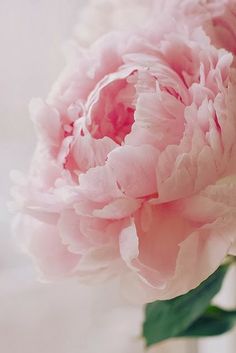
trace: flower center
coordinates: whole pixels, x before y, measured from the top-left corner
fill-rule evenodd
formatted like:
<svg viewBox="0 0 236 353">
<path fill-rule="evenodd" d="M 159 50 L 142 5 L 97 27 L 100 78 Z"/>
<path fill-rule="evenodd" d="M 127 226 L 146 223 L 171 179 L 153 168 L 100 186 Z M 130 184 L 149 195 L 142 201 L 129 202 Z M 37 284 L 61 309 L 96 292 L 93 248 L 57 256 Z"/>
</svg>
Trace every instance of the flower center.
<svg viewBox="0 0 236 353">
<path fill-rule="evenodd" d="M 120 79 L 113 82 L 103 88 L 99 93 L 99 99 L 93 106 L 90 117 L 90 121 L 87 127 L 90 133 L 96 140 L 108 136 L 120 145 L 123 142 L 126 135 L 130 133 L 134 120 L 134 113 L 135 109 L 134 105 L 135 95 L 135 88 L 124 79 Z"/>
</svg>

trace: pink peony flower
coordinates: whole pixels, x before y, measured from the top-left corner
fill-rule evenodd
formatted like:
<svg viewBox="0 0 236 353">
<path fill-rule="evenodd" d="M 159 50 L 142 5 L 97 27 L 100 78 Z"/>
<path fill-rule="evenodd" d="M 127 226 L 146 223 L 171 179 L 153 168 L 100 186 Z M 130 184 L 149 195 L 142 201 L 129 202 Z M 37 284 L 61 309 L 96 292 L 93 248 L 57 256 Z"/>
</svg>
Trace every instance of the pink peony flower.
<svg viewBox="0 0 236 353">
<path fill-rule="evenodd" d="M 72 60 L 54 87 L 46 103 L 36 98 L 31 105 L 31 114 L 38 136 L 38 143 L 28 178 L 15 175 L 16 185 L 13 191 L 19 213 L 15 220 L 14 229 L 24 237 L 24 243 L 45 278 L 51 280 L 66 276 L 76 275 L 83 281 L 95 282 L 119 274 L 125 293 L 135 301 L 147 302 L 157 299 L 171 298 L 184 293 L 197 286 L 217 268 L 232 249 L 235 241 L 236 217 L 236 102 L 236 74 L 232 66 L 232 55 L 223 49 L 216 49 L 201 28 L 180 25 L 164 11 L 165 17 L 146 26 L 145 31 L 138 29 L 107 34 L 88 49 L 76 52 Z"/>
</svg>

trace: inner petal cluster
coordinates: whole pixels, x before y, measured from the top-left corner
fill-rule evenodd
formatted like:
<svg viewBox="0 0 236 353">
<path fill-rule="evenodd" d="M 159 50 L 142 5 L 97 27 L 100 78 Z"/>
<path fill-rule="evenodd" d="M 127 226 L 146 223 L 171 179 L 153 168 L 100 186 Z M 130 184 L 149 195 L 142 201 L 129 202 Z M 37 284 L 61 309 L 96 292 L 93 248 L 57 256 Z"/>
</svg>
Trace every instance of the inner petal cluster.
<svg viewBox="0 0 236 353">
<path fill-rule="evenodd" d="M 124 141 L 125 136 L 130 133 L 134 120 L 134 110 L 135 112 L 134 104 L 135 90 L 133 86 L 128 83 L 126 79 L 122 79 L 111 83 L 101 90 L 98 102 L 92 107 L 90 122 L 87 127 L 93 138 L 100 139 L 106 136 L 109 137 L 117 143 L 120 144 Z"/>
</svg>

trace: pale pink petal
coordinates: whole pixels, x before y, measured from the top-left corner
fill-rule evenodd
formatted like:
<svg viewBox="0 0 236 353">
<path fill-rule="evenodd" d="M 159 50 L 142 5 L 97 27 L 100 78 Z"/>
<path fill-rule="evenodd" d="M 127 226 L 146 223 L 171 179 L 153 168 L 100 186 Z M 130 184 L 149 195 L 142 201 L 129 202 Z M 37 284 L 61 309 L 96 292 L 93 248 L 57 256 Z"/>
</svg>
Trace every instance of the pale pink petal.
<svg viewBox="0 0 236 353">
<path fill-rule="evenodd" d="M 104 244 L 117 244 L 117 238 L 121 232 L 123 228 L 128 224 L 128 219 L 116 220 L 103 219 L 99 218 L 91 217 L 81 217 L 80 228 L 83 235 L 88 238 L 91 243 L 95 246 L 100 246 Z"/>
<path fill-rule="evenodd" d="M 74 210 L 72 210 L 68 209 L 68 210 L 63 211 L 60 217 L 58 224 L 58 230 L 63 244 L 67 246 L 69 251 L 76 254 L 82 254 L 84 253 L 90 248 L 91 244 L 88 238 L 84 236 L 80 229 L 81 217 L 75 214 Z"/>
<path fill-rule="evenodd" d="M 141 146 L 124 146 L 116 149 L 111 152 L 108 157 L 108 165 L 112 170 L 115 177 L 120 187 L 124 194 L 130 197 L 141 197 L 146 196 L 157 193 L 156 172 L 156 168 L 158 157 L 158 151 L 151 146 L 147 145 Z"/>
<path fill-rule="evenodd" d="M 71 158 L 73 158 L 79 171 L 84 172 L 88 171 L 89 168 L 91 168 L 104 165 L 107 158 L 108 153 L 118 146 L 113 140 L 107 137 L 100 139 L 96 139 L 92 138 L 90 134 L 87 134 L 83 136 L 78 136 L 72 145 L 71 150 Z"/>
<path fill-rule="evenodd" d="M 31 117 L 34 123 L 40 138 L 44 139 L 47 144 L 53 148 L 59 147 L 61 141 L 62 135 L 62 130 L 59 112 L 55 108 L 50 106 L 45 103 L 40 99 L 33 99 L 30 104 L 29 108 Z"/>
<path fill-rule="evenodd" d="M 141 201 L 133 199 L 125 198 L 119 198 L 108 204 L 104 207 L 103 208 L 94 210 L 93 214 L 95 217 L 109 219 L 121 219 L 127 217 L 132 216 L 137 209 L 141 206 Z"/>
<path fill-rule="evenodd" d="M 98 166 L 89 169 L 88 172 L 79 176 L 79 180 L 80 190 L 83 195 L 90 200 L 96 202 L 108 202 L 115 198 L 122 196 L 122 192 L 119 189 L 114 175 L 111 169 L 107 166 Z"/>
<path fill-rule="evenodd" d="M 230 250 L 232 242 L 232 238 L 236 224 L 234 215 L 234 219 L 229 219 L 225 221 L 221 219 L 208 225 L 205 225 L 184 235 L 185 239 L 180 235 L 179 241 L 175 242 L 171 241 L 173 246 L 175 243 L 176 248 L 172 247 L 172 257 L 162 258 L 163 254 L 170 255 L 169 248 L 166 254 L 161 245 L 159 251 L 163 251 L 160 257 L 155 258 L 157 268 L 161 269 L 161 267 L 167 259 L 171 260 L 165 268 L 166 269 L 170 268 L 172 263 L 172 274 L 167 272 L 165 277 L 162 277 L 162 283 L 157 281 L 158 277 L 152 278 L 152 272 L 146 273 L 144 279 L 142 269 L 139 273 L 139 276 L 132 274 L 127 274 L 127 278 L 123 277 L 124 285 L 124 292 L 130 298 L 135 297 L 135 302 L 147 302 L 155 300 L 156 298 L 163 299 L 169 299 L 187 292 L 191 289 L 196 287 L 212 273 L 216 270 Z M 146 280 L 151 281 L 148 287 Z M 176 220 L 180 224 L 184 220 Z M 145 260 L 151 262 L 151 257 Z M 155 256 L 159 253 L 155 251 Z M 162 271 L 162 276 L 166 273 Z M 168 224 L 167 227 L 166 231 L 168 231 Z M 151 249 L 148 253 L 151 254 Z M 152 264 L 152 269 L 155 268 Z"/>
<path fill-rule="evenodd" d="M 102 246 L 104 247 L 99 247 L 90 250 L 87 254 L 83 256 L 78 267 L 78 272 L 82 281 L 86 283 L 98 283 L 108 279 L 124 271 L 124 267 L 120 258 L 118 248 L 113 247 L 109 246 Z"/>
<path fill-rule="evenodd" d="M 73 274 L 80 259 L 78 255 L 73 254 L 68 250 L 66 246 L 61 243 L 57 228 L 56 226 L 40 222 L 29 216 L 25 215 L 17 220 L 15 224 L 15 232 L 21 230 L 21 235 L 24 239 L 25 248 L 32 256 L 41 274 L 42 278 L 48 280 L 57 279 L 63 276 L 67 276 Z"/>
<path fill-rule="evenodd" d="M 133 273 L 127 274 L 127 278 L 123 277 L 123 287 L 124 293 L 128 298 L 132 298 L 135 302 L 142 303 L 151 302 L 157 299 L 162 300 L 173 298 L 181 294 L 183 294 L 196 287 L 212 273 L 215 271 L 224 259 L 229 250 L 231 245 L 229 240 L 226 239 L 225 225 L 223 229 L 218 229 L 218 224 L 214 224 L 216 225 L 211 229 L 204 228 L 189 235 L 184 242 L 181 243 L 176 264 L 175 274 L 170 278 L 166 282 L 162 287 L 147 286 L 146 282 Z M 229 233 L 235 228 L 235 224 L 231 227 L 229 227 Z"/>
</svg>

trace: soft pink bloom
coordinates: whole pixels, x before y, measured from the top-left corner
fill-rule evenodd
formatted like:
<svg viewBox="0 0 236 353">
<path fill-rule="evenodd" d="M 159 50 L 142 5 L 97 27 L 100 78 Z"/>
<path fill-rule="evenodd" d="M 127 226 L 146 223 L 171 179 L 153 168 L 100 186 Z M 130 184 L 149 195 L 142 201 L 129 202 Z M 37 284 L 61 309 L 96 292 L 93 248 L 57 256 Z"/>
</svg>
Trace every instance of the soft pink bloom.
<svg viewBox="0 0 236 353">
<path fill-rule="evenodd" d="M 236 75 L 232 66 L 233 56 L 223 49 L 215 49 L 202 29 L 178 24 L 173 17 L 164 12 L 159 21 L 150 21 L 144 31 L 138 29 L 107 34 L 88 49 L 76 52 L 72 60 L 54 87 L 47 101 L 34 100 L 31 105 L 31 113 L 38 135 L 38 143 L 28 178 L 15 177 L 17 185 L 13 191 L 20 213 L 15 220 L 15 230 L 24 237 L 26 248 L 34 258 L 45 278 L 54 279 L 74 274 L 84 281 L 96 281 L 116 275 L 120 275 L 124 290 L 134 301 L 147 301 L 170 298 L 186 292 L 195 287 L 215 270 L 230 251 L 235 240 L 236 218 Z"/>
</svg>

